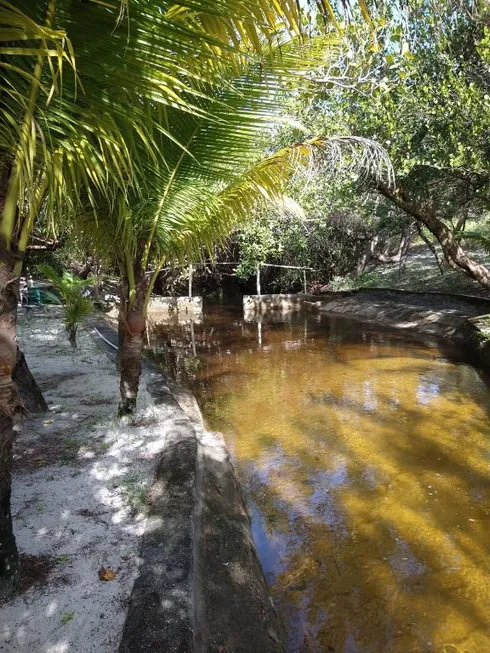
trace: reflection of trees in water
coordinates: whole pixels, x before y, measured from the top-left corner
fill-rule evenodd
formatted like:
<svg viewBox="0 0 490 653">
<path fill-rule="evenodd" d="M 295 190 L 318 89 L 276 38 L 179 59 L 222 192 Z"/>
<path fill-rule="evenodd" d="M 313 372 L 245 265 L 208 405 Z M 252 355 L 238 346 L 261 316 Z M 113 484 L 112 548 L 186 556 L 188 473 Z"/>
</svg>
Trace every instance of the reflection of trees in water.
<svg viewBox="0 0 490 653">
<path fill-rule="evenodd" d="M 254 325 L 233 324 L 224 330 L 215 325 L 196 325 L 196 351 L 203 363 L 190 382 L 199 397 L 212 427 L 222 429 L 229 438 L 250 503 L 256 542 L 277 603 L 290 630 L 290 651 L 338 651 L 389 652 L 430 651 L 490 650 L 488 610 L 490 491 L 488 475 L 488 390 L 473 368 L 449 363 L 436 348 L 429 349 L 395 335 L 363 331 L 361 326 L 342 321 L 326 324 L 262 325 L 262 350 L 259 354 Z"/>
<path fill-rule="evenodd" d="M 441 650 L 440 643 L 458 641 L 475 629 L 473 647 L 479 642 L 479 651 L 488 648 L 485 594 L 488 578 L 488 547 L 484 530 L 475 529 L 467 519 L 468 513 L 488 522 L 488 515 L 472 505 L 467 491 L 476 472 L 449 456 L 445 463 L 451 481 L 426 483 L 433 475 L 431 467 L 406 476 L 402 465 L 390 471 L 388 459 L 385 473 L 379 460 L 372 455 L 349 453 L 349 461 L 339 478 L 336 473 L 341 465 L 337 456 L 331 463 L 319 462 L 312 453 L 316 446 L 306 452 L 304 444 L 297 452 L 294 461 L 272 471 L 258 487 L 254 481 L 248 489 L 268 525 L 270 540 L 289 533 L 291 544 L 281 561 L 281 571 L 274 577 L 274 595 L 292 631 L 291 636 L 299 647 L 291 650 L 306 650 L 308 635 L 315 631 L 320 650 L 343 651 L 346 638 L 352 636 L 361 650 L 374 651 Z M 445 494 L 443 510 L 421 507 L 432 496 Z M 456 492 L 448 487 L 456 475 L 468 486 L 466 490 Z M 442 449 L 431 451 L 434 461 L 441 458 Z M 403 451 L 394 451 L 394 458 L 403 457 Z M 377 484 L 373 486 L 373 475 L 378 475 Z M 411 491 L 412 498 L 404 500 Z"/>
</svg>

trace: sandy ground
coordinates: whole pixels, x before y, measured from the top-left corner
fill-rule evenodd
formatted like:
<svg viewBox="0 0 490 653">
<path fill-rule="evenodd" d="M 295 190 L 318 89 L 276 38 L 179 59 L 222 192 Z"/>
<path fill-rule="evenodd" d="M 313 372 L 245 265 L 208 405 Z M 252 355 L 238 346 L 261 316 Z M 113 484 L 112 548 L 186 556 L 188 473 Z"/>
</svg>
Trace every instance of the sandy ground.
<svg viewBox="0 0 490 653">
<path fill-rule="evenodd" d="M 460 294 L 466 294 L 488 298 L 488 291 L 477 282 L 456 270 L 448 269 L 441 275 L 433 255 L 428 247 L 422 244 L 413 244 L 409 251 L 405 268 L 401 270 L 398 263 L 376 265 L 375 267 L 369 266 L 362 275 L 348 275 L 342 279 L 338 279 L 335 285 L 336 290 L 346 290 L 354 288 L 396 288 L 409 291 L 430 292 L 440 292 Z M 467 248 L 468 253 L 477 261 L 487 266 L 490 266 L 490 257 L 488 253 L 475 249 Z"/>
<path fill-rule="evenodd" d="M 79 350 L 72 350 L 58 318 L 43 315 L 24 320 L 20 327 L 20 338 L 29 366 L 41 387 L 50 408 L 49 413 L 29 418 L 16 444 L 12 498 L 15 531 L 18 547 L 26 562 L 23 585 L 31 585 L 0 610 L 0 651 L 12 653 L 115 653 L 118 648 L 131 591 L 138 569 L 138 550 L 145 521 L 146 491 L 152 479 L 155 461 L 165 442 L 165 430 L 147 392 L 141 392 L 139 413 L 133 426 L 123 426 L 115 421 L 118 391 L 118 380 L 114 364 L 86 330 L 79 333 Z M 101 566 L 117 571 L 114 580 L 104 581 L 98 577 Z"/>
</svg>

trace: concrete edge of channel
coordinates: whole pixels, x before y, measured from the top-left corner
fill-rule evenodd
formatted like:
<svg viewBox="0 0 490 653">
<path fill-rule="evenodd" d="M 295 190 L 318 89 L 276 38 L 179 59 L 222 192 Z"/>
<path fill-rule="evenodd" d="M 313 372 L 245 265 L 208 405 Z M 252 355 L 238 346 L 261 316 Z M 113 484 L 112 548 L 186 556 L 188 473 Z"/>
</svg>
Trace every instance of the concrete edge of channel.
<svg viewBox="0 0 490 653">
<path fill-rule="evenodd" d="M 143 379 L 153 399 L 158 419 L 164 419 L 167 433 L 165 447 L 159 458 L 149 496 L 149 512 L 140 547 L 140 567 L 130 597 L 119 653 L 284 653 L 285 628 L 275 609 L 253 541 L 250 518 L 241 486 L 222 435 L 206 431 L 196 398 L 146 361 Z M 104 332 L 105 339 L 110 341 L 110 334 Z"/>
<path fill-rule="evenodd" d="M 462 301 L 470 305 L 470 300 L 475 300 L 473 313 L 464 311 L 464 306 L 452 310 L 445 307 L 404 304 L 403 296 L 392 299 L 383 296 L 377 290 L 378 301 L 371 305 L 367 292 L 362 295 L 346 294 L 339 296 L 318 299 L 313 302 L 306 299 L 303 305 L 305 310 L 316 311 L 326 314 L 344 316 L 362 322 L 371 323 L 413 333 L 422 337 L 430 336 L 449 343 L 463 349 L 474 365 L 488 372 L 490 367 L 490 300 L 462 296 Z M 409 297 L 415 293 L 405 293 Z M 457 296 L 443 295 L 452 298 Z"/>
</svg>

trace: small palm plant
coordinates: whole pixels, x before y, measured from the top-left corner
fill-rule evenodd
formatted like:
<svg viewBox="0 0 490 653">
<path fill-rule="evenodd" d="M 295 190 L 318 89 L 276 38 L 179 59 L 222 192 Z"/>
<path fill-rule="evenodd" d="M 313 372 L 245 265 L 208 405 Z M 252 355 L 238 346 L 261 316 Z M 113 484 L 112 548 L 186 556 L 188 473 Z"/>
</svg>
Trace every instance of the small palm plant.
<svg viewBox="0 0 490 653">
<path fill-rule="evenodd" d="M 66 330 L 68 334 L 69 341 L 73 348 L 77 348 L 77 341 L 76 339 L 78 328 L 87 318 L 93 309 L 93 303 L 91 299 L 84 296 L 83 291 L 93 283 L 90 279 L 84 280 L 77 277 L 66 271 L 60 275 L 54 268 L 47 264 L 38 266 L 39 272 L 49 280 L 60 295 L 62 301 L 64 313 L 64 322 Z"/>
</svg>

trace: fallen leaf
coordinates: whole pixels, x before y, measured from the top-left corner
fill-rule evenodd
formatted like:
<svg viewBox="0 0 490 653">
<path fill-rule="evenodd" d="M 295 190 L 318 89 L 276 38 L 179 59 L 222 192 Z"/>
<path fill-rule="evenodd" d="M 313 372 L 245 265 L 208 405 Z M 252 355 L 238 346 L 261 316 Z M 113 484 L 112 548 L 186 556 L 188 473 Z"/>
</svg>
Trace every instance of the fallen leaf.
<svg viewBox="0 0 490 653">
<path fill-rule="evenodd" d="M 99 570 L 98 571 L 99 579 L 102 581 L 112 581 L 116 579 L 116 571 L 110 568 L 108 568 L 101 566 Z"/>
<path fill-rule="evenodd" d="M 49 425 L 53 423 L 53 420 L 51 419 L 49 419 L 43 422 L 44 425 Z"/>
<path fill-rule="evenodd" d="M 66 612 L 61 616 L 61 620 L 60 620 L 62 625 L 65 625 L 73 619 L 75 614 L 74 612 Z"/>
</svg>

